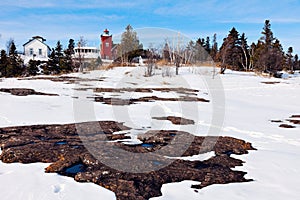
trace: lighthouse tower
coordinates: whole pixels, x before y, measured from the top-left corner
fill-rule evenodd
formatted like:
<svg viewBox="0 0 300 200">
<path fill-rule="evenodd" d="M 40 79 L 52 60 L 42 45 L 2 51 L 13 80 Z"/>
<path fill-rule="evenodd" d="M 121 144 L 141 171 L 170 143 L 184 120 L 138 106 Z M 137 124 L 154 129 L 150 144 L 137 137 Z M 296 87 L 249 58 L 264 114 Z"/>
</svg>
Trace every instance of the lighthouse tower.
<svg viewBox="0 0 300 200">
<path fill-rule="evenodd" d="M 101 36 L 101 58 L 104 59 L 112 60 L 112 35 L 109 34 L 109 30 L 107 29 L 106 28 Z"/>
</svg>

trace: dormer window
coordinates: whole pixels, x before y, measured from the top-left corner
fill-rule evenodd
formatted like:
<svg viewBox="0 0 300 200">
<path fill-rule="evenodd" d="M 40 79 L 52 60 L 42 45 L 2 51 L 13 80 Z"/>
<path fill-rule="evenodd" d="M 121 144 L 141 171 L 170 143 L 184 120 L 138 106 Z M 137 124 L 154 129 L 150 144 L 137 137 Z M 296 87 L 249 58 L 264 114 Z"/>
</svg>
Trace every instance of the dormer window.
<svg viewBox="0 0 300 200">
<path fill-rule="evenodd" d="M 30 48 L 29 50 L 29 54 L 32 55 L 33 55 L 34 51 L 33 53 L 33 48 Z"/>
<path fill-rule="evenodd" d="M 41 57 L 42 53 L 42 49 L 39 49 L 39 54 Z"/>
</svg>

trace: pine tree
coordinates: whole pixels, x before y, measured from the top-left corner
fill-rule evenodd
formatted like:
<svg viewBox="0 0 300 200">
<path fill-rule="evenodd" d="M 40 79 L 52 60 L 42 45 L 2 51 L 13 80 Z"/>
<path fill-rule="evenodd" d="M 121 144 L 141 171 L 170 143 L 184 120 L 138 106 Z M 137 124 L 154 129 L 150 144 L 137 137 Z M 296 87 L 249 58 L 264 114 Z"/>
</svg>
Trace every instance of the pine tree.
<svg viewBox="0 0 300 200">
<path fill-rule="evenodd" d="M 273 43 L 275 39 L 273 35 L 273 32 L 271 30 L 271 25 L 269 20 L 265 20 L 265 22 L 264 27 L 262 32 L 261 32 L 263 35 L 260 40 L 264 43 L 267 49 L 271 49 Z"/>
<path fill-rule="evenodd" d="M 294 57 L 294 59 L 293 66 L 294 70 L 300 70 L 300 66 L 298 54 L 297 53 Z"/>
<path fill-rule="evenodd" d="M 204 38 L 200 38 L 196 41 L 195 50 L 195 60 L 198 61 L 203 62 L 201 61 L 206 61 L 208 57 L 209 54 L 208 54 L 207 50 L 209 50 L 209 38 L 206 39 L 208 39 L 206 42 Z"/>
<path fill-rule="evenodd" d="M 6 72 L 8 64 L 8 58 L 5 50 L 1 50 L 0 61 L 0 72 L 2 77 L 6 77 Z"/>
<path fill-rule="evenodd" d="M 233 27 L 226 38 L 224 38 L 223 43 L 221 47 L 219 52 L 219 56 L 221 61 L 221 73 L 223 74 L 228 66 L 229 66 L 234 69 L 238 70 L 239 68 L 239 66 L 241 51 L 239 44 L 240 44 L 239 38 L 239 34 L 237 30 Z"/>
<path fill-rule="evenodd" d="M 210 37 L 207 36 L 205 41 L 204 48 L 209 55 L 211 51 L 210 41 Z"/>
<path fill-rule="evenodd" d="M 17 55 L 15 43 L 13 41 L 10 46 L 9 52 L 9 56 L 8 63 L 6 70 L 6 77 L 14 77 L 22 75 L 23 71 L 23 62 L 19 56 Z"/>
<path fill-rule="evenodd" d="M 281 44 L 279 40 L 277 39 L 275 39 L 275 41 L 270 52 L 270 53 L 266 54 L 269 55 L 267 64 L 268 68 L 271 73 L 276 73 L 278 71 L 282 70 L 285 63 L 284 63 L 285 61 L 283 49 Z"/>
<path fill-rule="evenodd" d="M 56 45 L 55 49 L 52 49 L 52 51 L 49 57 L 48 63 L 48 67 L 49 73 L 54 74 L 59 74 L 64 66 L 64 60 L 63 49 L 61 44 L 59 40 Z"/>
<path fill-rule="evenodd" d="M 171 62 L 172 61 L 171 50 L 169 45 L 168 42 L 166 42 L 163 48 L 163 59 L 169 62 Z"/>
<path fill-rule="evenodd" d="M 289 68 L 292 73 L 294 71 L 293 66 L 293 57 L 292 52 L 293 54 L 293 49 L 294 48 L 290 47 L 289 46 L 288 51 L 286 55 L 287 59 L 287 64 L 288 70 Z"/>
<path fill-rule="evenodd" d="M 283 50 L 279 40 L 274 37 L 271 29 L 271 25 L 269 20 L 266 20 L 263 29 L 262 33 L 263 35 L 260 39 L 258 45 L 260 45 L 260 47 L 256 50 L 260 52 L 257 53 L 258 56 L 256 66 L 260 69 L 266 72 L 275 73 L 277 72 L 275 71 L 281 70 L 283 66 L 284 56 Z"/>
<path fill-rule="evenodd" d="M 35 76 L 39 70 L 38 66 L 41 64 L 41 61 L 35 60 L 30 60 L 27 67 L 27 71 L 28 75 L 32 75 Z"/>
<path fill-rule="evenodd" d="M 56 57 L 56 53 L 54 48 L 53 47 L 47 63 L 47 67 L 43 69 L 45 74 L 57 74 L 59 71 L 59 66 L 58 59 Z"/>
<path fill-rule="evenodd" d="M 215 62 L 216 60 L 216 56 L 218 52 L 217 36 L 215 33 L 213 36 L 213 42 L 211 50 L 210 55 Z"/>
<path fill-rule="evenodd" d="M 61 67 L 62 71 L 66 73 L 68 72 L 72 72 L 74 67 L 73 61 L 72 58 L 73 54 L 74 56 L 74 51 L 75 43 L 73 39 L 70 39 L 69 42 L 68 47 L 64 52 L 64 61 L 62 66 Z"/>
</svg>

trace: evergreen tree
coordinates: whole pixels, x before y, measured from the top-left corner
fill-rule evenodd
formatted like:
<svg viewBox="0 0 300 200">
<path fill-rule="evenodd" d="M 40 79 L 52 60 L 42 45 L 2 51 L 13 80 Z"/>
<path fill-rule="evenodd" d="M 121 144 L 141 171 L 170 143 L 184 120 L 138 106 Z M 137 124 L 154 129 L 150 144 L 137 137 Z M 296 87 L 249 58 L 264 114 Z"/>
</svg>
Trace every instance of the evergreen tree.
<svg viewBox="0 0 300 200">
<path fill-rule="evenodd" d="M 70 39 L 69 42 L 68 47 L 64 52 L 64 62 L 62 66 L 61 67 L 62 71 L 66 73 L 68 72 L 72 72 L 74 67 L 73 60 L 72 56 L 74 55 L 74 51 L 75 43 L 73 39 Z"/>
<path fill-rule="evenodd" d="M 169 46 L 168 42 L 166 42 L 163 48 L 163 59 L 164 59 L 169 62 L 171 62 L 172 57 L 171 54 L 170 46 Z"/>
<path fill-rule="evenodd" d="M 49 73 L 54 74 L 59 74 L 64 66 L 64 58 L 63 49 L 61 44 L 59 40 L 56 45 L 55 49 L 52 49 L 52 51 L 49 57 L 48 64 L 48 69 Z"/>
<path fill-rule="evenodd" d="M 47 63 L 47 67 L 46 67 L 43 69 L 45 74 L 55 74 L 59 72 L 59 66 L 58 59 L 56 57 L 56 53 L 54 48 L 53 47 Z"/>
<path fill-rule="evenodd" d="M 30 60 L 27 67 L 27 71 L 28 75 L 30 75 L 35 76 L 39 70 L 38 66 L 41 64 L 41 61 L 35 60 Z"/>
<path fill-rule="evenodd" d="M 210 38 L 207 36 L 205 41 L 204 48 L 209 55 L 211 51 L 210 41 Z"/>
<path fill-rule="evenodd" d="M 273 32 L 271 30 L 271 25 L 269 20 L 265 20 L 265 25 L 264 23 L 263 31 L 261 32 L 263 35 L 260 40 L 263 42 L 267 49 L 271 49 L 272 47 L 272 45 L 275 39 L 273 35 Z"/>
<path fill-rule="evenodd" d="M 209 55 L 207 50 L 209 50 L 209 37 L 207 41 L 206 42 L 204 38 L 199 38 L 196 42 L 195 46 L 194 50 L 195 48 L 195 60 L 198 61 L 203 62 L 201 61 L 206 61 L 208 57 L 208 55 Z"/>
<path fill-rule="evenodd" d="M 216 60 L 216 56 L 218 52 L 217 36 L 215 33 L 213 36 L 213 42 L 211 50 L 210 55 L 215 62 Z"/>
<path fill-rule="evenodd" d="M 0 76 L 5 77 L 6 77 L 6 72 L 9 60 L 8 62 L 8 58 L 5 50 L 1 50 L 0 61 L 0 71 L 1 75 Z"/>
<path fill-rule="evenodd" d="M 270 52 L 270 53 L 266 54 L 270 56 L 269 57 L 267 64 L 269 65 L 267 65 L 270 72 L 275 73 L 278 71 L 282 70 L 284 65 L 285 59 L 284 55 L 283 48 L 279 40 L 277 39 L 275 39 L 275 41 Z"/>
<path fill-rule="evenodd" d="M 273 73 L 277 71 L 282 69 L 283 66 L 284 56 L 283 50 L 279 40 L 274 37 L 271 29 L 271 25 L 269 20 L 266 20 L 264 26 L 262 33 L 263 35 L 260 39 L 257 45 L 260 47 L 255 50 L 259 51 L 256 53 L 257 57 L 257 61 L 255 64 L 257 68 L 266 72 L 271 72 Z"/>
<path fill-rule="evenodd" d="M 238 31 L 233 27 L 226 38 L 224 38 L 223 43 L 221 47 L 219 52 L 219 56 L 221 61 L 221 73 L 224 73 L 227 67 L 229 66 L 234 69 L 237 70 L 239 70 L 240 57 L 241 53 L 239 35 Z"/>
<path fill-rule="evenodd" d="M 299 63 L 300 65 L 298 55 L 297 53 L 294 57 L 294 59 L 293 66 L 294 70 L 300 70 L 300 66 Z"/>
<path fill-rule="evenodd" d="M 9 56 L 8 63 L 6 70 L 6 77 L 13 77 L 22 75 L 23 71 L 23 62 L 19 56 L 17 55 L 15 43 L 13 41 L 10 46 L 9 52 Z"/>
<path fill-rule="evenodd" d="M 293 54 L 293 49 L 294 48 L 290 47 L 289 46 L 288 51 L 286 55 L 287 59 L 287 68 L 291 70 L 292 73 L 294 71 L 293 66 L 293 57 L 292 52 Z"/>
</svg>

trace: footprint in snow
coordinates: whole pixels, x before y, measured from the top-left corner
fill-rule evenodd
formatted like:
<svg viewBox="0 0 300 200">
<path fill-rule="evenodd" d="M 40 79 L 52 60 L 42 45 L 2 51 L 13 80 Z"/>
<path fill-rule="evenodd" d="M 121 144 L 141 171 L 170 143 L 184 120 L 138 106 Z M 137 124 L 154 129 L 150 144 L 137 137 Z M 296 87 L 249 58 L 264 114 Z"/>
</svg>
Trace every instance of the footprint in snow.
<svg viewBox="0 0 300 200">
<path fill-rule="evenodd" d="M 58 193 L 62 192 L 64 189 L 64 184 L 59 184 L 61 185 L 52 185 L 53 189 L 53 192 L 57 194 Z"/>
</svg>

